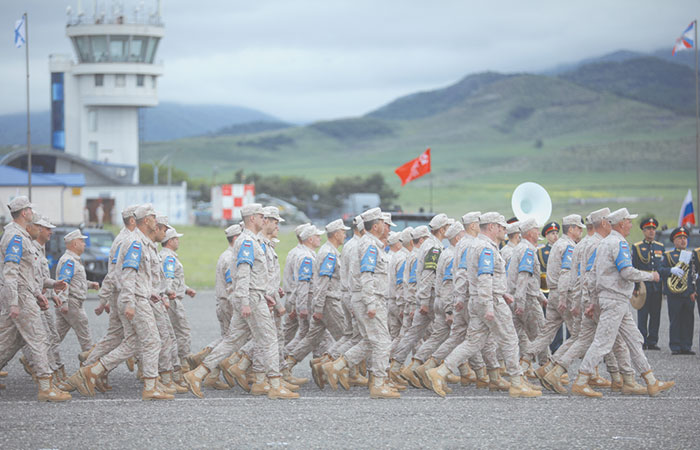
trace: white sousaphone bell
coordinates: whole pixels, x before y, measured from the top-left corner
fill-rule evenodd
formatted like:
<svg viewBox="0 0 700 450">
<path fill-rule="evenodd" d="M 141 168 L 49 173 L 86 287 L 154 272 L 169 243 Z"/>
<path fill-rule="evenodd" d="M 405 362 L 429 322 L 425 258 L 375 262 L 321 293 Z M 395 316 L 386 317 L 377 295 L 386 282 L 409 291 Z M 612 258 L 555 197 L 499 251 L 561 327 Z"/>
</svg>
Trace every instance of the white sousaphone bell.
<svg viewBox="0 0 700 450">
<path fill-rule="evenodd" d="M 523 221 L 531 218 L 535 219 L 539 227 L 544 226 L 551 216 L 552 210 L 552 203 L 549 195 L 545 188 L 538 184 L 533 182 L 525 182 L 516 187 L 512 194 L 511 203 L 513 212 L 519 221 Z"/>
</svg>

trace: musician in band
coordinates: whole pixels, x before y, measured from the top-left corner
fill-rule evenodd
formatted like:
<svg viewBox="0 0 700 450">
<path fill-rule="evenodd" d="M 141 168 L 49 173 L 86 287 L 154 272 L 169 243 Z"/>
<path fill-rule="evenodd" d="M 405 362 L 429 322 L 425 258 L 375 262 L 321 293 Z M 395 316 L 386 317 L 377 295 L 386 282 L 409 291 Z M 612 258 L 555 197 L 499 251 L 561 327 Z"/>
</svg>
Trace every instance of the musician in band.
<svg viewBox="0 0 700 450">
<path fill-rule="evenodd" d="M 662 282 L 644 282 L 646 290 L 646 300 L 644 305 L 638 312 L 638 328 L 644 339 L 643 349 L 659 350 L 658 343 L 662 298 Z M 645 239 L 634 244 L 632 254 L 633 266 L 637 269 L 650 272 L 657 271 L 661 266 L 665 250 L 664 244 L 655 240 L 658 221 L 652 217 L 646 217 L 639 223 Z M 635 294 L 636 294 L 640 283 L 635 284 Z"/>
<path fill-rule="evenodd" d="M 694 324 L 694 309 L 697 296 L 695 281 L 696 271 L 696 263 L 691 255 L 688 265 L 680 262 L 681 252 L 686 250 L 688 242 L 688 230 L 684 227 L 678 227 L 672 231 L 670 238 L 675 248 L 665 252 L 659 272 L 662 278 L 664 291 L 667 297 L 670 324 L 669 331 L 669 344 L 673 355 L 694 355 L 695 353 L 691 350 Z"/>
</svg>

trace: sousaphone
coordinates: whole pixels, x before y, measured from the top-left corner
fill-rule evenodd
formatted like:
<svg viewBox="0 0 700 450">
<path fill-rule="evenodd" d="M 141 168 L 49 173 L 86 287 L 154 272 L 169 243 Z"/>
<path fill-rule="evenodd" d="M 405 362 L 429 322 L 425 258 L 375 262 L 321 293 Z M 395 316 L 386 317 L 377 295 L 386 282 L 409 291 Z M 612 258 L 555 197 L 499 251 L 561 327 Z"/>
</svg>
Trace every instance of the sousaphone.
<svg viewBox="0 0 700 450">
<path fill-rule="evenodd" d="M 513 212 L 519 221 L 526 220 L 532 218 L 536 220 L 539 227 L 544 226 L 547 222 L 551 215 L 552 209 L 552 203 L 549 195 L 545 188 L 538 184 L 533 182 L 525 182 L 516 187 L 512 195 L 511 204 Z"/>
</svg>

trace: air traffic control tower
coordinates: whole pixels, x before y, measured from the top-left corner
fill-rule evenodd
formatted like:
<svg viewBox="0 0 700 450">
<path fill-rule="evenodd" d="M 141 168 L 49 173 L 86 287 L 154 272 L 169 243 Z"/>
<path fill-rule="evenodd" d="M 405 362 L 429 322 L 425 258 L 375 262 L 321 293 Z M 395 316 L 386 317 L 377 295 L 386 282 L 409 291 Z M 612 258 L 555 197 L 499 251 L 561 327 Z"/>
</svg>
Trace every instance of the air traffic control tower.
<svg viewBox="0 0 700 450">
<path fill-rule="evenodd" d="M 143 3 L 128 14 L 123 10 L 122 2 L 116 2 L 107 10 L 99 11 L 95 0 L 92 17 L 85 14 L 79 1 L 75 14 L 68 7 L 66 33 L 71 40 L 77 60 L 65 55 L 51 55 L 49 64 L 51 75 L 51 148 L 80 157 L 99 165 L 103 165 L 128 183 L 139 183 L 139 108 L 156 106 L 158 102 L 157 89 L 158 77 L 163 74 L 163 66 L 155 61 L 158 44 L 165 34 L 158 0 L 150 11 L 145 10 Z"/>
</svg>

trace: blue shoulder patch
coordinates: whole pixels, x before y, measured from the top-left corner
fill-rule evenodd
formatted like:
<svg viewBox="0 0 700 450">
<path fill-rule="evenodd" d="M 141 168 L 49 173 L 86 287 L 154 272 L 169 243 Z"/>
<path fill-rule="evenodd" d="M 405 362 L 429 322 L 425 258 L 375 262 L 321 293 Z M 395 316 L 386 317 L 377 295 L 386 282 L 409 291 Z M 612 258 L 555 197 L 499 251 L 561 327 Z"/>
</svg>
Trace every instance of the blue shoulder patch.
<svg viewBox="0 0 700 450">
<path fill-rule="evenodd" d="M 459 262 L 458 267 L 460 269 L 467 269 L 467 250 L 469 249 L 465 249 L 462 254 Z"/>
<path fill-rule="evenodd" d="M 115 253 L 111 261 L 112 264 L 116 264 L 118 259 L 119 253 L 120 251 L 121 243 L 120 243 L 115 251 Z"/>
<path fill-rule="evenodd" d="M 376 267 L 378 254 L 377 248 L 373 245 L 370 245 L 366 251 L 361 261 L 361 265 L 360 269 L 361 273 L 368 272 L 374 273 Z"/>
<path fill-rule="evenodd" d="M 331 279 L 333 275 L 336 267 L 337 259 L 335 254 L 329 252 L 325 257 L 320 267 L 319 272 L 319 276 L 327 276 Z"/>
<path fill-rule="evenodd" d="M 494 271 L 494 260 L 493 251 L 488 248 L 484 248 L 481 253 L 479 258 L 478 267 L 478 276 L 484 274 L 488 274 L 493 275 Z"/>
<path fill-rule="evenodd" d="M 69 284 L 70 284 L 74 275 L 74 263 L 71 259 L 64 262 L 59 271 L 59 274 L 57 278 L 58 281 L 64 281 Z"/>
<path fill-rule="evenodd" d="M 252 267 L 254 263 L 254 248 L 252 240 L 244 240 L 239 249 L 237 257 L 237 266 L 243 263 L 248 264 Z"/>
<path fill-rule="evenodd" d="M 453 279 L 453 267 L 454 259 L 449 262 L 445 269 L 444 275 L 442 280 L 444 281 Z"/>
<path fill-rule="evenodd" d="M 226 270 L 225 275 L 225 281 L 227 284 L 231 284 L 232 282 L 231 272 L 230 268 Z"/>
<path fill-rule="evenodd" d="M 518 272 L 527 272 L 534 275 L 534 261 L 535 263 L 534 253 L 531 249 L 527 249 L 520 261 L 518 267 Z"/>
<path fill-rule="evenodd" d="M 632 266 L 631 256 L 628 243 L 625 241 L 621 241 L 619 244 L 619 250 L 615 262 L 618 272 L 625 268 Z"/>
<path fill-rule="evenodd" d="M 263 241 L 261 244 L 262 249 L 264 254 L 266 254 L 266 245 Z"/>
<path fill-rule="evenodd" d="M 580 276 L 581 274 L 581 263 L 579 262 L 577 266 L 577 276 Z"/>
<path fill-rule="evenodd" d="M 587 271 L 585 272 L 589 272 L 592 270 L 595 260 L 597 252 L 597 247 L 592 254 L 590 256 L 587 262 L 585 270 Z"/>
<path fill-rule="evenodd" d="M 569 245 L 564 252 L 562 258 L 561 269 L 566 269 L 570 270 L 572 265 L 572 260 L 574 248 L 573 246 Z"/>
<path fill-rule="evenodd" d="M 132 268 L 138 270 L 140 265 L 142 253 L 142 248 L 141 244 L 137 241 L 133 241 L 126 253 L 123 262 L 122 268 Z"/>
<path fill-rule="evenodd" d="M 418 260 L 414 261 L 410 268 L 409 273 L 409 283 L 416 283 L 417 281 L 417 261 Z"/>
<path fill-rule="evenodd" d="M 402 284 L 404 280 L 404 275 L 405 271 L 406 261 L 403 261 L 398 270 L 396 276 L 396 284 L 397 286 Z"/>
<path fill-rule="evenodd" d="M 175 277 L 175 272 L 176 262 L 174 257 L 172 256 L 167 256 L 164 261 L 163 264 L 163 271 L 166 278 L 170 279 L 174 279 Z"/>
<path fill-rule="evenodd" d="M 312 259 L 309 257 L 305 257 L 302 262 L 299 268 L 298 275 L 298 281 L 310 281 L 312 276 Z"/>
<path fill-rule="evenodd" d="M 15 235 L 10 241 L 6 249 L 5 255 L 4 262 L 13 262 L 19 264 L 23 253 L 23 248 L 22 237 L 19 235 Z"/>
</svg>

